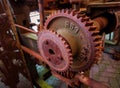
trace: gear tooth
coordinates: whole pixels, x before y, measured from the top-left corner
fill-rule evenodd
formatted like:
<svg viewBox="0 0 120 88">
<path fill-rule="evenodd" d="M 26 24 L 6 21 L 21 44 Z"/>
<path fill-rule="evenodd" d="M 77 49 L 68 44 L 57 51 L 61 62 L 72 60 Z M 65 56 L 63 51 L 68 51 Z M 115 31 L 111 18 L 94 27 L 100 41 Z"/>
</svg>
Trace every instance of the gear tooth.
<svg viewBox="0 0 120 88">
<path fill-rule="evenodd" d="M 103 47 L 101 46 L 95 46 L 96 48 L 96 52 L 101 53 L 103 51 Z"/>
<path fill-rule="evenodd" d="M 58 37 L 61 37 L 60 33 L 59 35 L 58 33 Z M 62 41 L 62 38 L 61 39 Z"/>
<path fill-rule="evenodd" d="M 93 22 L 92 21 L 88 21 L 88 23 L 87 21 L 85 26 L 89 26 L 93 25 Z M 94 31 L 96 28 L 95 26 Z M 92 28 L 89 29 L 90 31 L 91 29 Z M 93 30 L 94 29 L 92 29 L 92 30 Z"/>
<path fill-rule="evenodd" d="M 75 13 L 79 16 L 76 17 L 80 18 L 81 17 L 83 18 L 87 15 L 83 14 L 79 14 Z"/>
<path fill-rule="evenodd" d="M 89 17 L 85 17 L 81 20 L 85 21 L 89 21 L 90 18 Z"/>
<path fill-rule="evenodd" d="M 92 34 L 92 36 L 95 36 L 99 34 L 99 31 L 93 31 Z"/>
<path fill-rule="evenodd" d="M 78 20 L 80 17 L 78 13 L 77 16 Z"/>
<path fill-rule="evenodd" d="M 102 39 L 102 36 L 96 35 L 98 36 L 94 36 L 94 41 L 98 41 Z"/>
<path fill-rule="evenodd" d="M 79 15 L 75 14 L 74 17 L 77 18 L 79 18 L 77 16 Z"/>
<path fill-rule="evenodd" d="M 71 53 L 71 49 L 67 49 L 68 52 Z M 70 46 L 65 47 L 68 48 Z"/>
<path fill-rule="evenodd" d="M 53 14 L 56 14 L 57 12 L 58 11 L 54 11 Z"/>
<path fill-rule="evenodd" d="M 72 16 L 75 14 L 73 13 L 75 12 L 71 11 L 70 14 Z"/>
<path fill-rule="evenodd" d="M 65 13 L 69 14 L 70 11 L 67 9 L 66 8 Z"/>
<path fill-rule="evenodd" d="M 103 46 L 99 46 L 101 53 L 104 49 L 104 47 Z"/>
<path fill-rule="evenodd" d="M 58 34 L 57 33 L 58 37 L 62 37 L 60 36 L 62 35 Z M 62 40 L 62 39 L 61 38 L 61 40 Z"/>
<path fill-rule="evenodd" d="M 73 61 L 73 58 L 70 58 L 70 61 Z"/>
<path fill-rule="evenodd" d="M 102 45 L 102 41 L 95 41 L 94 44 L 95 42 L 95 46 L 99 46 L 101 43 Z"/>
<path fill-rule="evenodd" d="M 67 13 L 65 12 L 69 10 L 68 9 L 64 9 L 64 13 Z"/>
<path fill-rule="evenodd" d="M 56 31 L 56 36 L 59 37 L 59 33 L 58 35 Z"/>
<path fill-rule="evenodd" d="M 58 10 L 57 13 L 61 13 L 61 10 Z"/>
<path fill-rule="evenodd" d="M 72 11 L 72 9 L 70 9 L 68 10 L 67 11 L 69 15 Z"/>
<path fill-rule="evenodd" d="M 65 13 L 65 9 L 62 9 L 61 12 L 64 13 Z"/>
<path fill-rule="evenodd" d="M 72 12 L 76 12 L 76 9 L 73 9 Z"/>
<path fill-rule="evenodd" d="M 53 33 L 56 34 L 54 30 L 49 31 Z"/>
<path fill-rule="evenodd" d="M 77 17 L 80 18 L 81 16 L 79 13 Z"/>
<path fill-rule="evenodd" d="M 84 18 L 86 15 L 84 14 L 79 14 L 81 15 L 79 16 Z"/>
<path fill-rule="evenodd" d="M 75 11 L 77 10 L 73 9 L 70 14 L 71 15 L 73 16 L 76 15 Z"/>
<path fill-rule="evenodd" d="M 85 22 L 85 21 L 82 17 L 81 22 Z"/>
<path fill-rule="evenodd" d="M 80 14 L 81 12 L 79 9 L 76 13 L 76 14 Z"/>
<path fill-rule="evenodd" d="M 51 17 L 52 16 L 54 15 L 56 11 L 55 11 L 51 13 Z"/>
<path fill-rule="evenodd" d="M 60 35 L 59 39 L 60 37 L 60 40 L 64 40 L 63 39 Z M 64 43 L 64 42 L 63 41 L 63 43 Z"/>
<path fill-rule="evenodd" d="M 89 31 L 93 31 L 98 27 L 95 26 L 91 26 L 89 30 Z M 93 24 L 93 22 L 90 23 Z"/>
<path fill-rule="evenodd" d="M 69 56 L 72 57 L 72 53 L 70 53 Z"/>
<path fill-rule="evenodd" d="M 65 45 L 66 48 L 70 47 L 68 46 L 70 45 Z M 64 44 L 66 43 L 65 41 Z"/>
<path fill-rule="evenodd" d="M 51 18 L 50 17 L 50 16 L 51 15 L 47 16 L 47 19 Z"/>
<path fill-rule="evenodd" d="M 97 46 L 95 46 L 96 52 L 100 50 L 101 49 Z"/>
<path fill-rule="evenodd" d="M 70 61 L 70 64 L 73 64 L 73 61 Z"/>
<path fill-rule="evenodd" d="M 45 30 L 46 28 L 47 30 L 46 26 L 43 26 Z M 47 25 L 46 21 L 45 24 L 46 25 Z"/>
</svg>

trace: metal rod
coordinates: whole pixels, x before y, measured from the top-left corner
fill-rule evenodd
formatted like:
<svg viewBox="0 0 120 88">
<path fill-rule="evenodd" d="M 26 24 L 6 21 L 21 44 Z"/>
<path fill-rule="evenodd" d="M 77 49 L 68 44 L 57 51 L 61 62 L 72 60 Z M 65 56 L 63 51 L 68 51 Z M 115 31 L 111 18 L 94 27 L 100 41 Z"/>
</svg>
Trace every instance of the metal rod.
<svg viewBox="0 0 120 88">
<path fill-rule="evenodd" d="M 38 0 L 38 4 L 40 17 L 40 22 L 39 29 L 37 30 L 42 31 L 43 30 L 44 20 L 44 13 L 43 4 L 43 0 Z"/>
<path fill-rule="evenodd" d="M 34 51 L 22 45 L 21 44 L 21 49 L 26 52 L 33 56 L 37 59 L 41 61 L 45 62 L 43 57 L 39 55 L 41 54 L 37 53 Z"/>
<path fill-rule="evenodd" d="M 18 47 L 19 45 L 20 47 L 20 44 L 18 36 L 15 25 L 14 26 L 14 21 L 12 16 L 10 8 L 7 0 L 2 0 L 4 7 L 6 13 L 10 22 L 12 29 L 16 39 Z"/>
<path fill-rule="evenodd" d="M 36 32 L 33 30 L 20 25 L 16 24 L 14 25 L 19 28 L 20 28 L 33 33 L 36 34 L 38 34 L 38 32 Z"/>
<path fill-rule="evenodd" d="M 22 51 L 21 46 L 17 32 L 16 27 L 15 27 L 13 18 L 10 8 L 9 4 L 10 5 L 8 0 L 2 0 L 5 11 L 5 12 L 8 17 L 9 21 L 11 25 L 11 27 L 15 37 L 17 46 L 19 49 L 22 56 L 24 63 L 25 61 L 24 56 Z M 31 79 L 28 68 L 26 68 L 26 70 L 28 74 L 29 80 L 32 82 Z M 31 87 L 33 88 L 32 85 L 32 84 L 31 82 Z M 27 67 L 26 63 L 25 66 L 26 67 Z"/>
<path fill-rule="evenodd" d="M 74 77 L 77 79 L 79 79 L 80 82 L 90 87 L 91 88 L 110 88 L 108 86 L 102 83 L 88 77 L 84 75 L 78 74 Z"/>
</svg>

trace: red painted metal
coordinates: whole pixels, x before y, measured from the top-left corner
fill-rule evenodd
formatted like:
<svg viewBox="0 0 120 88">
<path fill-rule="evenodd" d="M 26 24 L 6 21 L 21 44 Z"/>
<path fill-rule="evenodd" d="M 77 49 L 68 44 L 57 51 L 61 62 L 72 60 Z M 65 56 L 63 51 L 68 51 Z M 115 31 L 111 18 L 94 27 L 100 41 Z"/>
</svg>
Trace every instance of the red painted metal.
<svg viewBox="0 0 120 88">
<path fill-rule="evenodd" d="M 21 29 L 31 32 L 35 34 L 38 34 L 38 32 L 36 32 L 33 30 L 20 25 L 16 24 L 15 25 L 15 26 Z"/>
<path fill-rule="evenodd" d="M 37 53 L 34 51 L 26 47 L 21 45 L 21 49 L 29 54 L 33 56 L 37 59 L 41 61 L 45 62 L 43 57 L 39 55 L 41 54 Z"/>
<path fill-rule="evenodd" d="M 44 12 L 43 4 L 43 0 L 38 0 L 38 4 L 40 17 L 40 26 L 39 24 L 40 28 L 39 26 L 39 31 L 43 30 L 44 20 L 44 14 L 43 10 Z"/>
</svg>

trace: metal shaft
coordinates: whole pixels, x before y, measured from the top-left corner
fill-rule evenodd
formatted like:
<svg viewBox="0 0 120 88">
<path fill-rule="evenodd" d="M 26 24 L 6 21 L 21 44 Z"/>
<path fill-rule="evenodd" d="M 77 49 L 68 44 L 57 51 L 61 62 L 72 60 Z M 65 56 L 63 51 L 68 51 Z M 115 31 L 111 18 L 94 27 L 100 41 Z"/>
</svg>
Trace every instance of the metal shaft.
<svg viewBox="0 0 120 88">
<path fill-rule="evenodd" d="M 33 56 L 37 59 L 41 61 L 45 62 L 43 57 L 39 55 L 41 54 L 37 53 L 34 51 L 26 47 L 21 45 L 22 50 Z"/>
<path fill-rule="evenodd" d="M 40 24 L 39 31 L 43 30 L 44 20 L 44 13 L 43 4 L 43 0 L 38 0 L 38 4 L 40 17 Z"/>
<path fill-rule="evenodd" d="M 98 28 L 96 30 L 100 31 L 104 29 L 108 24 L 108 19 L 104 17 L 98 17 L 94 19 L 93 18 L 94 25 Z"/>
<path fill-rule="evenodd" d="M 38 34 L 38 32 L 36 32 L 33 30 L 20 25 L 16 24 L 15 25 L 15 26 L 22 29 L 30 32 L 36 34 Z"/>
<path fill-rule="evenodd" d="M 80 80 L 79 81 L 88 86 L 91 88 L 109 88 L 109 87 L 102 83 L 90 78 L 83 75 L 78 74 L 77 76 L 76 74 L 76 78 Z"/>
</svg>

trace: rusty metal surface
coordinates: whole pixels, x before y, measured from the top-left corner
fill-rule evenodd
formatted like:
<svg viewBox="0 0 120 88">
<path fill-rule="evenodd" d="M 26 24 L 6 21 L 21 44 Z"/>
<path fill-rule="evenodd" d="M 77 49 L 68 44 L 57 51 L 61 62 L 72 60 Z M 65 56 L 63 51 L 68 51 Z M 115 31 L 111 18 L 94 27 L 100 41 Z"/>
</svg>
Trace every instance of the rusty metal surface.
<svg viewBox="0 0 120 88">
<path fill-rule="evenodd" d="M 54 32 L 46 30 L 43 31 L 38 34 L 38 48 L 42 57 L 45 59 L 46 63 L 50 66 L 52 70 L 55 70 L 61 72 L 65 71 L 69 69 L 71 64 L 72 64 L 72 57 L 71 50 L 69 46 L 65 40 L 61 36 Z"/>
<path fill-rule="evenodd" d="M 27 68 L 23 59 L 22 55 L 20 51 L 17 47 L 14 33 L 13 32 L 11 29 L 10 22 L 9 24 L 8 17 L 5 15 L 0 15 L 0 36 L 1 34 L 0 39 L 0 74 L 2 74 L 2 76 L 0 77 L 3 83 L 11 88 L 17 88 L 18 85 L 20 81 L 19 74 L 22 74 L 24 78 L 28 79 L 27 80 L 26 83 L 28 82 L 29 87 L 31 88 L 32 88 L 32 83 L 31 85 L 30 79 Z M 21 86 L 22 88 L 25 87 L 25 86 L 24 83 L 23 83 L 22 83 Z M 28 87 L 27 85 L 26 88 L 28 88 Z M 23 84 L 23 85 L 22 87 L 22 85 Z"/>
<path fill-rule="evenodd" d="M 30 32 L 35 34 L 39 34 L 33 30 L 20 25 L 16 24 L 15 25 L 15 26 L 22 29 Z"/>
<path fill-rule="evenodd" d="M 41 32 L 39 32 L 38 37 L 38 48 L 42 57 L 44 57 L 45 62 L 49 65 L 51 69 L 53 74 L 54 75 L 67 83 L 71 86 L 73 87 L 75 86 L 74 81 L 72 84 L 70 80 L 74 78 L 75 75 L 79 72 L 88 70 L 91 66 L 94 63 L 99 60 L 103 47 L 101 46 L 102 44 L 102 38 L 103 37 L 99 36 L 99 31 L 96 31 L 96 27 L 94 25 L 93 27 L 93 22 L 85 15 L 80 13 L 80 12 L 68 10 L 63 10 L 56 12 L 48 17 L 48 19 L 46 20 L 44 28 L 49 30 L 45 30 Z M 69 54 L 73 55 L 73 56 L 69 58 Z M 63 58 L 62 59 L 60 58 L 59 57 L 59 56 Z M 80 83 L 79 85 L 76 86 L 80 86 Z M 76 41 L 77 38 L 77 43 Z M 66 59 L 67 58 L 69 59 Z"/>
<path fill-rule="evenodd" d="M 39 31 L 43 30 L 44 20 L 45 19 L 44 16 L 44 11 L 43 13 L 44 9 L 43 6 L 44 0 L 38 0 L 38 4 L 40 17 L 40 21 L 39 28 L 40 26 Z"/>
<path fill-rule="evenodd" d="M 107 2 L 105 3 L 92 3 L 87 6 L 87 11 L 86 12 L 89 17 L 91 17 L 91 19 L 96 19 L 96 18 L 101 16 L 106 18 L 108 21 L 108 25 L 100 32 L 103 33 L 104 32 L 109 33 L 115 30 L 117 25 L 119 24 L 118 21 L 117 17 L 119 16 L 116 16 L 116 13 L 119 12 L 120 8 L 120 2 Z"/>
<path fill-rule="evenodd" d="M 76 83 L 79 82 L 79 81 L 92 88 L 110 88 L 108 86 L 100 82 L 94 80 L 88 77 L 83 74 L 80 73 L 76 75 L 74 81 L 76 81 Z"/>
<path fill-rule="evenodd" d="M 100 49 L 99 45 L 101 44 L 101 36 L 97 35 L 100 33 L 97 31 L 95 31 L 96 27 L 94 27 L 92 22 L 89 19 L 89 18 L 82 14 L 77 14 L 77 12 L 73 11 L 65 10 L 61 10 L 63 11 L 59 11 L 54 14 L 53 14 L 50 16 L 48 18 L 45 24 L 45 29 L 53 30 L 57 32 L 59 30 L 68 30 L 73 33 L 72 35 L 76 37 L 78 42 L 79 47 L 77 53 L 74 57 L 72 67 L 71 65 L 72 70 L 77 71 L 82 71 L 89 68 L 91 64 L 95 62 L 100 54 Z M 70 42 L 68 39 L 68 43 L 70 44 Z M 75 45 L 74 47 L 76 47 Z M 62 34 L 61 35 L 62 37 Z"/>
</svg>

